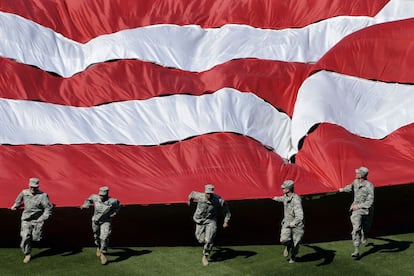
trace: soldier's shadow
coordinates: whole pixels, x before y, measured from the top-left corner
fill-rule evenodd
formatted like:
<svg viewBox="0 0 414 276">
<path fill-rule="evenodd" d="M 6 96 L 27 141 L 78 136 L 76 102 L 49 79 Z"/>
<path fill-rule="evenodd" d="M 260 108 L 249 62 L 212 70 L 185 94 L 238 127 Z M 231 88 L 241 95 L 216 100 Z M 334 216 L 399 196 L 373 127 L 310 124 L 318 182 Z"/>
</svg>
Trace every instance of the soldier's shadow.
<svg viewBox="0 0 414 276">
<path fill-rule="evenodd" d="M 61 256 L 69 256 L 81 253 L 82 252 L 82 248 L 80 247 L 53 247 L 41 251 L 38 253 L 33 255 L 32 258 L 32 259 L 50 256 L 60 255 Z"/>
<path fill-rule="evenodd" d="M 322 266 L 327 265 L 333 262 L 335 255 L 336 251 L 334 250 L 326 250 L 321 248 L 321 247 L 310 245 L 302 245 L 304 246 L 313 249 L 315 252 L 304 255 L 296 258 L 296 262 L 312 262 L 320 260 L 322 260 L 322 262 L 316 265 L 318 266 Z"/>
<path fill-rule="evenodd" d="M 117 257 L 114 259 L 110 259 L 109 258 L 108 263 L 112 263 L 119 262 L 123 261 L 135 256 L 140 256 L 142 255 L 151 253 L 153 251 L 147 250 L 134 250 L 129 248 L 121 247 L 117 247 L 115 248 L 111 248 L 111 250 L 106 254 L 104 255 L 109 256 L 113 256 Z"/>
<path fill-rule="evenodd" d="M 365 247 L 372 247 L 368 250 L 361 254 L 359 259 L 378 252 L 383 253 L 394 253 L 404 251 L 408 249 L 412 243 L 411 241 L 396 241 L 391 239 L 385 238 L 375 238 L 373 239 L 386 242 L 388 243 L 383 244 L 379 244 L 377 245 L 371 242 L 366 245 Z"/>
<path fill-rule="evenodd" d="M 216 247 L 212 254 L 210 256 L 210 262 L 218 262 L 235 258 L 241 256 L 245 258 L 248 258 L 257 254 L 256 252 L 252 251 L 235 250 L 228 248 L 220 247 Z"/>
</svg>

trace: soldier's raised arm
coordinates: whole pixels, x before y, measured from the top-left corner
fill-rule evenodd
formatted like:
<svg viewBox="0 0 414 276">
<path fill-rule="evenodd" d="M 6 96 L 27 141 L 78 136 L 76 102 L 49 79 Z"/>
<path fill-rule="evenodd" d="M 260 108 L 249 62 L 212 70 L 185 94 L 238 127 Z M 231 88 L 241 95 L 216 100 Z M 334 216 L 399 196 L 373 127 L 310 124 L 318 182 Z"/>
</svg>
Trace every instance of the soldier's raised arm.
<svg viewBox="0 0 414 276">
<path fill-rule="evenodd" d="M 24 191 L 20 192 L 16 199 L 14 204 L 9 208 L 12 210 L 16 210 L 22 205 L 23 199 L 23 192 Z"/>
<path fill-rule="evenodd" d="M 93 195 L 91 195 L 91 196 L 86 199 L 85 199 L 84 203 L 80 206 L 80 210 L 81 209 L 89 208 L 90 206 L 93 202 Z"/>
</svg>

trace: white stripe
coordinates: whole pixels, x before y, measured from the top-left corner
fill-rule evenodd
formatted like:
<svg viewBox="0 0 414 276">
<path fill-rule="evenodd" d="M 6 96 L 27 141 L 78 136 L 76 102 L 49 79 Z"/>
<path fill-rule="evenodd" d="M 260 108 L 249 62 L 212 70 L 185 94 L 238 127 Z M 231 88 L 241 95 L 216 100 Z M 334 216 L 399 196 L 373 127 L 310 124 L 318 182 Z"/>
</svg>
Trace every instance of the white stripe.
<svg viewBox="0 0 414 276">
<path fill-rule="evenodd" d="M 0 115 L 1 121 L 0 144 L 79 144 L 90 143 L 113 144 L 146 145 L 155 145 L 170 141 L 175 141 L 198 135 L 214 132 L 232 132 L 242 134 L 253 138 L 266 145 L 273 147 L 277 153 L 283 157 L 287 157 L 291 152 L 290 139 L 290 118 L 285 114 L 280 112 L 269 104 L 252 93 L 242 93 L 229 88 L 224 88 L 215 93 L 201 96 L 177 95 L 156 98 L 140 101 L 119 102 L 95 107 L 75 107 L 28 101 L 0 99 Z"/>
<path fill-rule="evenodd" d="M 320 71 L 305 80 L 299 91 L 292 119 L 292 143 L 296 150 L 300 139 L 305 136 L 311 127 L 318 123 L 327 122 L 340 125 L 352 133 L 366 138 L 381 139 L 398 129 L 414 122 L 414 85 L 408 85 L 368 80 L 339 74 L 334 72 Z"/>
<path fill-rule="evenodd" d="M 226 25 L 220 28 L 208 29 L 203 29 L 198 26 L 157 25 L 121 31 L 117 33 L 100 36 L 84 44 L 73 41 L 49 29 L 15 15 L 0 12 L 0 55 L 53 72 L 65 77 L 69 77 L 84 70 L 90 65 L 114 59 L 137 59 L 149 61 L 165 66 L 198 72 L 207 70 L 217 65 L 233 59 L 244 58 L 258 58 L 263 59 L 310 63 L 315 62 L 340 40 L 351 33 L 377 23 L 414 17 L 414 1 L 405 1 L 397 0 L 389 3 L 379 15 L 374 18 L 345 16 L 332 18 L 299 29 L 270 30 L 260 29 L 242 25 Z"/>
</svg>

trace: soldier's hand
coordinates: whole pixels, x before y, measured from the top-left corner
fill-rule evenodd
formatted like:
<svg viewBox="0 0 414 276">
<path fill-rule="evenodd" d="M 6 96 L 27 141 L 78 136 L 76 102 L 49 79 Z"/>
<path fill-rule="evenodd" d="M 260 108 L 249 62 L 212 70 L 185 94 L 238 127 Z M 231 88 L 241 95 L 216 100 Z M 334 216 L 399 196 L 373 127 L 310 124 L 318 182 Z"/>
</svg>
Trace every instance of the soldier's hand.
<svg viewBox="0 0 414 276">
<path fill-rule="evenodd" d="M 81 206 L 80 207 L 81 210 L 85 208 L 84 207 L 83 205 Z"/>
<path fill-rule="evenodd" d="M 227 222 L 226 222 L 224 222 L 223 227 L 224 228 L 230 227 L 229 226 Z"/>
<path fill-rule="evenodd" d="M 17 210 L 16 206 L 13 205 L 13 206 L 9 208 L 14 211 Z"/>
<path fill-rule="evenodd" d="M 189 206 L 191 205 L 191 201 L 190 199 L 187 203 L 188 207 Z"/>
<path fill-rule="evenodd" d="M 295 223 L 294 222 L 290 222 L 289 225 L 289 227 L 293 228 L 294 226 L 295 228 Z"/>
<path fill-rule="evenodd" d="M 353 209 L 354 211 L 359 209 L 359 206 L 357 204 L 353 204 L 351 207 L 352 211 Z"/>
</svg>

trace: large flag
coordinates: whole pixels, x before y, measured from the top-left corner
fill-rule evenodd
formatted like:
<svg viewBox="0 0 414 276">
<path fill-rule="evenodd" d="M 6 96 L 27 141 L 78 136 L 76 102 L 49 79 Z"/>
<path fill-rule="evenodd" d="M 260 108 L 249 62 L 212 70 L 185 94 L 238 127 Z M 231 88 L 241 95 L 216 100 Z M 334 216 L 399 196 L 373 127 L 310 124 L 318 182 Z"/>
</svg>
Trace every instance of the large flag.
<svg viewBox="0 0 414 276">
<path fill-rule="evenodd" d="M 0 2 L 0 188 L 0 207 L 9 207 L 21 189 L 26 188 L 30 177 L 40 177 L 42 190 L 46 191 L 57 206 L 79 206 L 86 196 L 97 191 L 99 186 L 108 185 L 112 194 L 126 204 L 185 203 L 189 191 L 202 189 L 207 182 L 215 184 L 217 193 L 229 200 L 268 198 L 281 193 L 280 185 L 284 179 L 295 179 L 297 193 L 304 195 L 336 191 L 353 180 L 355 167 L 365 166 L 370 169 L 369 179 L 377 186 L 406 184 L 414 182 L 414 85 L 414 38 L 414 0 L 298 0 L 294 1 L 242 0 L 156 0 L 152 1 L 92 0 L 16 0 Z"/>
</svg>

